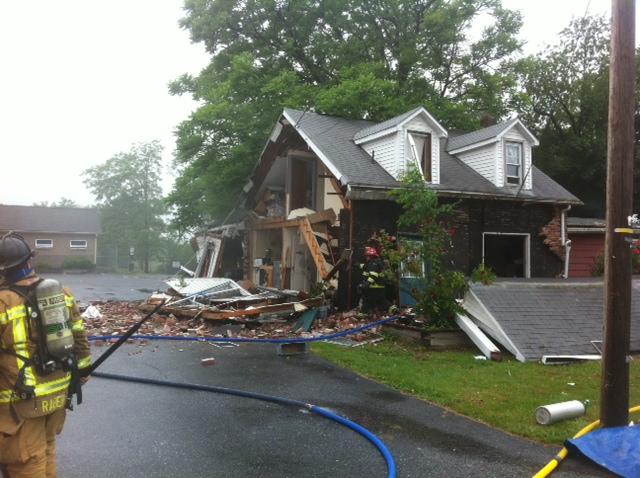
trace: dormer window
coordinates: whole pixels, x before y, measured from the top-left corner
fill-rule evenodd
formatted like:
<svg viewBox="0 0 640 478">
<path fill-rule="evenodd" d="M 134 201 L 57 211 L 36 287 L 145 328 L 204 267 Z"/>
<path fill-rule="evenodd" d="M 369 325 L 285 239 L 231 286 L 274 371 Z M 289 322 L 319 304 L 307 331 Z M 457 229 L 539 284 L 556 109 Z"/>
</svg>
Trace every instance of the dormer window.
<svg viewBox="0 0 640 478">
<path fill-rule="evenodd" d="M 505 142 L 506 180 L 507 185 L 520 185 L 522 178 L 522 144 L 515 142 Z"/>
<path fill-rule="evenodd" d="M 410 132 L 408 134 L 408 138 L 411 156 L 416 165 L 422 173 L 425 180 L 429 182 L 432 180 L 431 139 L 431 134 L 420 132 Z"/>
</svg>

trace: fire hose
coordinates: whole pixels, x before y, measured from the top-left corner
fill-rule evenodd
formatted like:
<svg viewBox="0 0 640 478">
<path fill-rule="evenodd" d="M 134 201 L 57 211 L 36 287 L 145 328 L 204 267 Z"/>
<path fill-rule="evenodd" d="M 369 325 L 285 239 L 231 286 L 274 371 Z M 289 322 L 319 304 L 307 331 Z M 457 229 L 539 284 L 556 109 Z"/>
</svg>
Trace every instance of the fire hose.
<svg viewBox="0 0 640 478">
<path fill-rule="evenodd" d="M 323 341 L 346 336 L 379 326 L 383 324 L 397 320 L 400 316 L 394 316 L 345 331 L 323 336 L 305 338 L 269 339 L 218 337 L 191 337 L 134 335 L 141 325 L 165 305 L 163 301 L 121 336 L 98 336 L 90 337 L 89 341 L 102 340 L 118 340 L 97 359 L 93 363 L 87 374 L 100 378 L 196 391 L 224 394 L 265 401 L 285 406 L 308 410 L 313 413 L 335 422 L 352 430 L 361 435 L 374 445 L 385 461 L 387 468 L 387 478 L 396 478 L 396 466 L 392 455 L 384 443 L 371 432 L 360 425 L 325 408 L 297 400 L 253 392 L 206 385 L 184 383 L 105 373 L 95 371 L 107 358 L 129 339 L 166 340 L 174 340 L 208 342 L 276 343 L 297 343 Z"/>
</svg>

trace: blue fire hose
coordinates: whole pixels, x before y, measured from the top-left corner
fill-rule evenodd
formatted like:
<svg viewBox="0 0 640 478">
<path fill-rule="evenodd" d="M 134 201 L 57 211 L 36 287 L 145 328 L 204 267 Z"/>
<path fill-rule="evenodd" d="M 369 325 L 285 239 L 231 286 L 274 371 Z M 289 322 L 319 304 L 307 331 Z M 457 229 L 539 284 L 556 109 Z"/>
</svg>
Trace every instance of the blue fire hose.
<svg viewBox="0 0 640 478">
<path fill-rule="evenodd" d="M 386 462 L 387 468 L 387 478 L 396 478 L 396 466 L 392 455 L 384 443 L 370 431 L 360 425 L 325 408 L 293 399 L 222 387 L 175 382 L 92 371 L 91 375 L 95 377 L 129 382 L 191 390 L 225 394 L 265 401 L 281 405 L 306 409 L 316 414 L 333 421 L 354 431 L 362 436 L 375 446 Z M 246 343 L 298 343 L 324 341 L 347 336 L 397 320 L 400 316 L 393 316 L 352 329 L 345 331 L 327 335 L 307 338 L 284 338 L 274 339 L 218 337 L 200 337 L 131 335 L 126 338 L 153 340 L 186 341 L 211 342 Z M 89 337 L 89 341 L 116 339 L 120 341 L 126 336 L 95 336 Z"/>
<path fill-rule="evenodd" d="M 260 400 L 291 407 L 302 408 L 347 427 L 364 437 L 374 445 L 383 457 L 387 466 L 387 478 L 396 478 L 396 466 L 392 455 L 384 443 L 372 433 L 360 425 L 337 414 L 327 409 L 311 404 L 296 400 L 264 394 L 227 388 L 197 384 L 193 384 L 129 376 L 99 372 L 94 372 L 91 376 L 107 379 L 161 386 L 190 390 L 218 393 Z"/>
</svg>

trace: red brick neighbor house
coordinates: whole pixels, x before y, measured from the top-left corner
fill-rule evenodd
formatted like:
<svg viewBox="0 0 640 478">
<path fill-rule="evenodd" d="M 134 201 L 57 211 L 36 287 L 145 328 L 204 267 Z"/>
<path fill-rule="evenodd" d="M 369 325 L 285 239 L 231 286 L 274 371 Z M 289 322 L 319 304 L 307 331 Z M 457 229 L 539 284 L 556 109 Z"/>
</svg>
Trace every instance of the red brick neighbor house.
<svg viewBox="0 0 640 478">
<path fill-rule="evenodd" d="M 34 263 L 36 267 L 41 266 L 59 269 L 64 267 L 66 259 L 80 257 L 87 258 L 94 266 L 96 262 L 97 237 L 101 230 L 99 217 L 97 209 L 87 208 L 50 207 L 32 206 L 0 205 L 0 233 L 11 231 L 21 234 L 29 244 L 36 252 Z"/>
</svg>

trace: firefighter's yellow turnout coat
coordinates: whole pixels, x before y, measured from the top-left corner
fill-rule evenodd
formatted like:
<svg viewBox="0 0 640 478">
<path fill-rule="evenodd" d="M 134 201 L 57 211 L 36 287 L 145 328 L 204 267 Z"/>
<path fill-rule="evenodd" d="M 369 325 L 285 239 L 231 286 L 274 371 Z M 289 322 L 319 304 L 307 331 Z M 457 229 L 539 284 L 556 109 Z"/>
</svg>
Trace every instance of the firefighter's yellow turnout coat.
<svg viewBox="0 0 640 478">
<path fill-rule="evenodd" d="M 0 288 L 0 363 L 0 469 L 6 477 L 55 477 L 55 435 L 61 432 L 64 420 L 71 373 L 60 368 L 46 375 L 40 375 L 34 365 L 24 361 L 20 357 L 32 360 L 37 350 L 38 331 L 30 316 L 30 308 L 25 305 L 23 297 L 11 291 Z M 69 310 L 70 325 L 74 338 L 74 353 L 80 370 L 89 368 L 91 364 L 90 350 L 82 318 L 73 296 L 64 288 L 66 306 Z M 35 391 L 35 397 L 21 397 L 16 385 L 19 381 L 19 373 L 23 374 L 22 383 Z M 29 286 L 39 279 L 35 276 L 31 276 L 16 283 L 17 286 Z"/>
</svg>

